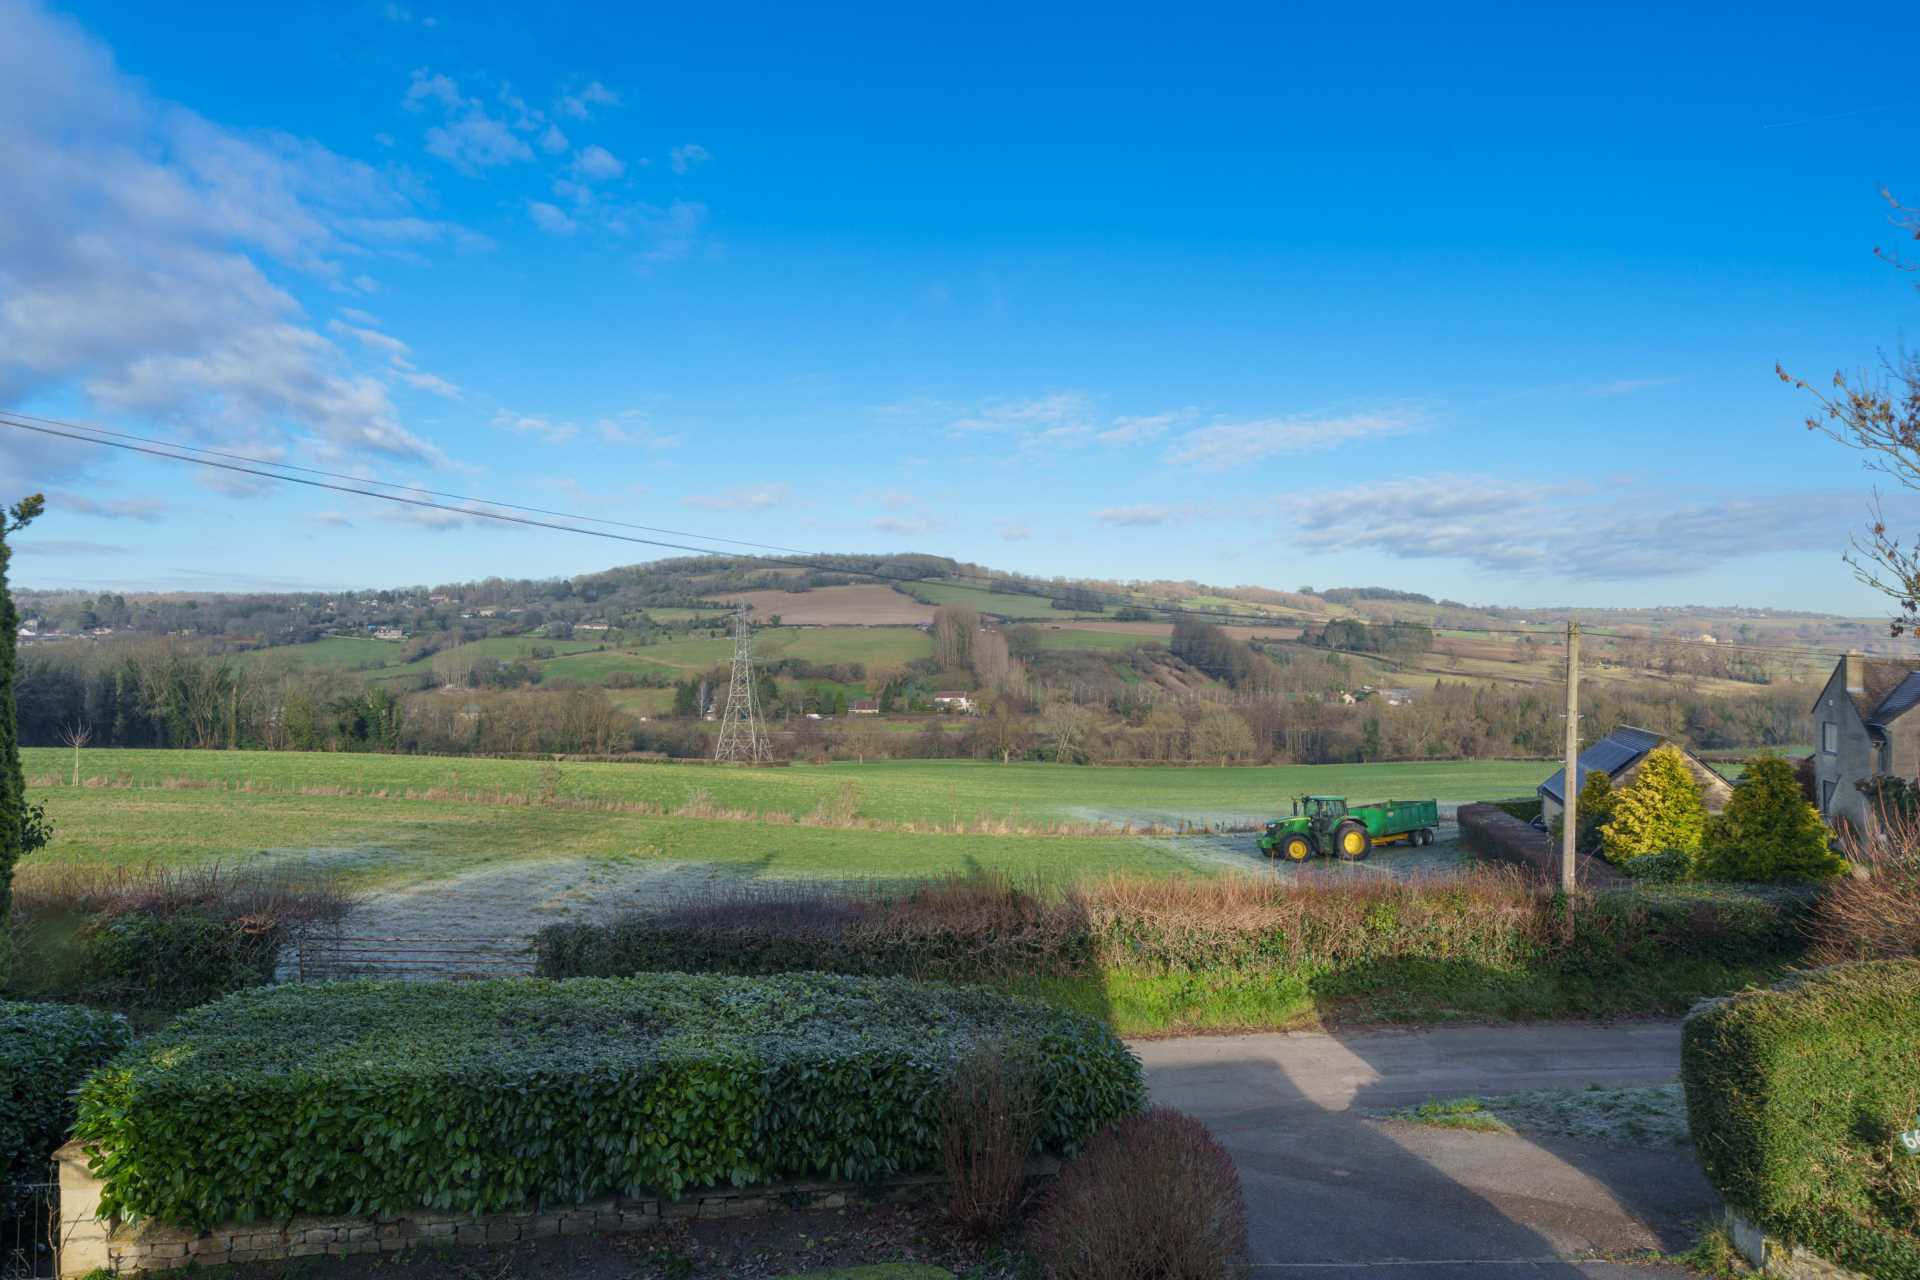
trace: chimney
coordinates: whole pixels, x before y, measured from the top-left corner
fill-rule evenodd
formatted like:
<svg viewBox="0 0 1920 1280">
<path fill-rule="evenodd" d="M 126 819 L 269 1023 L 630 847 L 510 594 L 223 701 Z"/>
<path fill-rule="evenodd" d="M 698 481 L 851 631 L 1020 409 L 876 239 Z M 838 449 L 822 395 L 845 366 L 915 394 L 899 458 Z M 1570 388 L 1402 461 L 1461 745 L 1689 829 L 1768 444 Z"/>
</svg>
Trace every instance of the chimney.
<svg viewBox="0 0 1920 1280">
<path fill-rule="evenodd" d="M 1845 688 L 1849 694 L 1864 692 L 1864 655 L 1856 650 L 1850 650 L 1844 655 L 1845 677 Z"/>
</svg>

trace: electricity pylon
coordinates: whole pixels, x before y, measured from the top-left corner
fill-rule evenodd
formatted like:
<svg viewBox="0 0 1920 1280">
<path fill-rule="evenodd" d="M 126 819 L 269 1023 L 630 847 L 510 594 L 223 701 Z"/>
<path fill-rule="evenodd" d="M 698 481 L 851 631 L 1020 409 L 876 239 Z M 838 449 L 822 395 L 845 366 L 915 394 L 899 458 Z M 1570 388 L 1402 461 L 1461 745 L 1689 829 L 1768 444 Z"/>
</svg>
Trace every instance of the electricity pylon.
<svg viewBox="0 0 1920 1280">
<path fill-rule="evenodd" d="M 752 663 L 752 635 L 744 607 L 736 612 L 734 622 L 735 649 L 724 713 L 721 719 L 714 758 L 719 761 L 766 762 L 771 758 L 770 746 L 758 707 Z"/>
</svg>

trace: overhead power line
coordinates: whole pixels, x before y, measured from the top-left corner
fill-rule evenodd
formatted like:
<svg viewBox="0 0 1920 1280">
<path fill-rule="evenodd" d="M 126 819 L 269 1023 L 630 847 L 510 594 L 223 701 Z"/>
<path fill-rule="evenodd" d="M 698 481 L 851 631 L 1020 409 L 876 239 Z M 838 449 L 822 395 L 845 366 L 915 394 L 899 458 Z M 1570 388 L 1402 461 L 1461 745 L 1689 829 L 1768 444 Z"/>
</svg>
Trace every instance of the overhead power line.
<svg viewBox="0 0 1920 1280">
<path fill-rule="evenodd" d="M 926 584 L 925 576 L 825 562 L 853 557 L 646 525 L 430 489 L 222 451 L 9 410 L 0 410 L 0 426 L 219 470 L 473 518 L 544 529 L 705 556 L 729 556 L 779 568 L 796 568 L 899 584 Z M 1163 616 L 1247 627 L 1291 628 L 1357 622 L 1372 626 L 1423 626 L 1437 632 L 1523 637 L 1563 642 L 1563 633 L 1555 627 L 1495 627 L 1305 614 L 1294 616 L 1193 607 L 1164 597 L 1078 587 L 1072 590 L 1105 605 L 1146 609 Z M 1586 630 L 1588 638 L 1833 661 L 1839 653 L 1807 646 L 1774 646 Z M 992 592 L 1038 599 L 1057 599 L 1061 590 L 1020 578 L 963 572 L 952 579 Z M 616 528 L 697 540 L 691 543 L 631 535 Z M 780 556 L 733 552 L 715 544 L 784 553 Z"/>
</svg>

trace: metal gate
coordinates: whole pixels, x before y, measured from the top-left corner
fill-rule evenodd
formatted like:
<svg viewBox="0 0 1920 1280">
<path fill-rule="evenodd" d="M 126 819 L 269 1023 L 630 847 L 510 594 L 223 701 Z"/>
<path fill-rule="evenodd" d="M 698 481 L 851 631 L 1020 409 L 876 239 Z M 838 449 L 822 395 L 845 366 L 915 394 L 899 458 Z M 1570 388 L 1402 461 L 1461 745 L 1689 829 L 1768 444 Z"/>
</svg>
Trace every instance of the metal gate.
<svg viewBox="0 0 1920 1280">
<path fill-rule="evenodd" d="M 59 1233 L 57 1172 L 50 1169 L 45 1183 L 0 1184 L 0 1280 L 51 1280 L 58 1272 L 58 1237 Z"/>
<path fill-rule="evenodd" d="M 531 974 L 534 967 L 531 940 L 523 938 L 495 939 L 464 937 L 402 937 L 349 934 L 318 929 L 297 935 L 290 944 L 292 954 L 283 958 L 281 979 L 306 982 L 359 978 L 415 980 L 470 980 Z"/>
</svg>

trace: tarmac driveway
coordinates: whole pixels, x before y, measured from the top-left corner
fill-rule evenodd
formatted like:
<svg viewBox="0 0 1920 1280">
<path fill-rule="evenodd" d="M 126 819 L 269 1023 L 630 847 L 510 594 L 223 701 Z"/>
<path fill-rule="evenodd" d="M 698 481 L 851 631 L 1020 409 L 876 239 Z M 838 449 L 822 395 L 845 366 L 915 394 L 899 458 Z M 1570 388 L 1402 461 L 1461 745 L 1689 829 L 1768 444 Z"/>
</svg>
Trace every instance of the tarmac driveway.
<svg viewBox="0 0 1920 1280">
<path fill-rule="evenodd" d="M 1599 1084 L 1612 1087 L 1670 1083 L 1679 1073 L 1679 1031 L 1677 1023 L 1571 1024 L 1186 1038 L 1137 1042 L 1154 1099 L 1202 1118 L 1237 1160 L 1248 1204 L 1254 1276 L 1376 1276 L 1407 1280 L 1464 1280 L 1468 1277 L 1685 1277 L 1687 1268 L 1617 1260 L 1637 1254 L 1685 1250 L 1720 1206 L 1688 1149 L 1638 1150 L 1568 1139 L 1441 1130 L 1370 1115 L 1434 1098 Z"/>
</svg>

